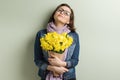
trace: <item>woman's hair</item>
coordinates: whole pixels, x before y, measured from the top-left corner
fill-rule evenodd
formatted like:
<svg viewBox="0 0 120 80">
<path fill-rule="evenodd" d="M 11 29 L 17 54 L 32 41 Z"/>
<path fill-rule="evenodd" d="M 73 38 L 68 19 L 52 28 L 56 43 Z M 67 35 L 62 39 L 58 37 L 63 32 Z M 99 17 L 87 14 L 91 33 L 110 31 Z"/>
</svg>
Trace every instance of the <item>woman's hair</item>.
<svg viewBox="0 0 120 80">
<path fill-rule="evenodd" d="M 69 29 L 73 32 L 75 32 L 74 21 L 74 13 L 72 9 L 68 4 L 64 3 L 62 4 L 61 4 L 55 9 L 50 18 L 48 22 L 48 23 L 54 21 L 52 22 L 56 21 L 54 19 L 54 15 L 59 8 L 63 6 L 64 6 L 68 7 L 71 11 L 70 17 L 70 21 L 69 24 L 67 24 L 70 28 Z"/>
</svg>

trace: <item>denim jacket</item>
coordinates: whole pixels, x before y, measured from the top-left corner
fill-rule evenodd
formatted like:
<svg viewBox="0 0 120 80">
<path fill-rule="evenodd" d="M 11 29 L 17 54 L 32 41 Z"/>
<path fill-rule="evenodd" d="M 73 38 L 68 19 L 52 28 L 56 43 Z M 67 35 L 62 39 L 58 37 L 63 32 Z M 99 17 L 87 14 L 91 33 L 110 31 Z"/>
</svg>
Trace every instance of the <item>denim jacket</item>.
<svg viewBox="0 0 120 80">
<path fill-rule="evenodd" d="M 68 80 L 74 78 L 76 78 L 75 66 L 78 64 L 79 58 L 79 51 L 80 53 L 79 48 L 80 50 L 79 38 L 78 34 L 75 32 L 71 32 L 67 34 L 70 35 L 72 38 L 73 36 L 73 41 L 72 45 L 68 48 L 68 52 L 66 57 L 65 62 L 67 62 L 67 64 L 66 68 L 70 70 L 69 71 L 64 73 L 63 76 L 63 80 Z M 38 74 L 41 78 L 41 80 L 45 80 L 46 76 L 47 75 L 49 71 L 47 69 L 48 63 L 49 65 L 48 60 L 48 53 L 46 51 L 42 50 L 43 49 L 39 46 L 41 45 L 40 42 L 40 38 L 44 36 L 47 32 L 47 31 L 48 30 L 44 29 L 42 30 L 41 30 L 37 33 L 34 46 L 34 61 L 36 65 L 37 65 L 39 69 Z"/>
</svg>

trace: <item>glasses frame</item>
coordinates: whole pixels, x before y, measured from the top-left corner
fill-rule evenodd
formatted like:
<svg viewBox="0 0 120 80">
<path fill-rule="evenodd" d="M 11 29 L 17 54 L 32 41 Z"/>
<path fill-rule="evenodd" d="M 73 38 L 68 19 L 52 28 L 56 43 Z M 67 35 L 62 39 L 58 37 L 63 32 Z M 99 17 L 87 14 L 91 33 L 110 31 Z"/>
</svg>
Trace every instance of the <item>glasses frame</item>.
<svg viewBox="0 0 120 80">
<path fill-rule="evenodd" d="M 66 16 L 70 16 L 72 14 L 68 11 L 63 9 L 64 8 L 60 8 L 56 11 L 62 13 Z"/>
</svg>

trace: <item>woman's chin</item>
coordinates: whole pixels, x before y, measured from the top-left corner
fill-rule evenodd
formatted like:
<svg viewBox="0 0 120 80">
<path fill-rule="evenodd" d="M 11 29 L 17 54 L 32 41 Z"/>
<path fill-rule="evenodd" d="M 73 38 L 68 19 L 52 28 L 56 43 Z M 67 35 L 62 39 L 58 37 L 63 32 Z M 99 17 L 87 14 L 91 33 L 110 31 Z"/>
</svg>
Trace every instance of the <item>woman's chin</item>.
<svg viewBox="0 0 120 80">
<path fill-rule="evenodd" d="M 64 19 L 59 18 L 57 21 L 63 24 L 67 23 L 65 22 Z"/>
</svg>

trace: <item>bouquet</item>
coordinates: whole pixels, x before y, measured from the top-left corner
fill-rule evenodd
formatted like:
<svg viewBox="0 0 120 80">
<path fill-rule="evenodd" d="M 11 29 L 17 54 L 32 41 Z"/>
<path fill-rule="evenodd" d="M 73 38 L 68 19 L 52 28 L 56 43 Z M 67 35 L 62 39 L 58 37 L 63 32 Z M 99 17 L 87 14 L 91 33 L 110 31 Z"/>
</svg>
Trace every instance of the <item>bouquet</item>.
<svg viewBox="0 0 120 80">
<path fill-rule="evenodd" d="M 70 36 L 66 34 L 68 33 L 65 33 L 59 34 L 55 32 L 51 32 L 51 33 L 44 34 L 46 35 L 41 38 L 40 39 L 41 45 L 39 46 L 41 46 L 43 50 L 48 51 L 50 52 L 48 53 L 50 57 L 51 53 L 58 57 L 59 59 L 63 60 L 63 58 L 64 54 L 63 54 L 66 48 L 67 48 L 72 44 L 73 40 L 74 39 Z M 55 76 L 57 76 L 59 75 L 55 72 L 53 72 L 54 77 Z"/>
<path fill-rule="evenodd" d="M 46 51 L 52 51 L 59 54 L 62 54 L 65 50 L 67 48 L 72 44 L 73 40 L 74 39 L 70 36 L 66 34 L 68 33 L 65 33 L 59 34 L 55 32 L 53 32 L 45 34 L 45 36 L 41 38 L 40 39 L 42 49 Z"/>
</svg>

